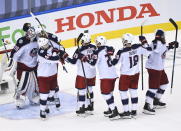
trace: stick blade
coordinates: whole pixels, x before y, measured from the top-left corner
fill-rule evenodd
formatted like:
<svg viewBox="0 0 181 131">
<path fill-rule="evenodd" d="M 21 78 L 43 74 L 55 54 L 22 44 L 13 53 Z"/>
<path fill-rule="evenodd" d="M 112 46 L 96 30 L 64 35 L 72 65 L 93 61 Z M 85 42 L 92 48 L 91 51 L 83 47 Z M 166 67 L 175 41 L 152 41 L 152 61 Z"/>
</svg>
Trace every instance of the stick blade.
<svg viewBox="0 0 181 131">
<path fill-rule="evenodd" d="M 178 28 L 178 26 L 175 21 L 171 18 L 169 20 L 173 25 L 177 30 Z"/>
<path fill-rule="evenodd" d="M 77 45 L 84 34 L 82 33 L 80 33 L 77 39 Z"/>
</svg>

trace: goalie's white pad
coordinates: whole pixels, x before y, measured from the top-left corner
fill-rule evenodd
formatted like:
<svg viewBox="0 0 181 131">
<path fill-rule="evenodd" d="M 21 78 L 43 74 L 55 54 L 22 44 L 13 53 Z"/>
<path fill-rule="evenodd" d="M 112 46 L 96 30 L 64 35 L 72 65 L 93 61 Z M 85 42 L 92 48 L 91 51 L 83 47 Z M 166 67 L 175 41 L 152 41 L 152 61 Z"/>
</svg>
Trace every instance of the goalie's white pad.
<svg viewBox="0 0 181 131">
<path fill-rule="evenodd" d="M 20 109 L 24 108 L 25 104 L 25 100 L 24 100 L 20 98 L 15 100 L 16 107 Z"/>
<path fill-rule="evenodd" d="M 40 102 L 40 98 L 38 94 L 37 96 L 35 96 L 31 99 L 30 103 L 34 105 L 35 104 L 39 104 Z"/>
<path fill-rule="evenodd" d="M 4 55 L 3 54 L 0 66 L 0 83 L 2 80 L 3 74 L 5 70 L 5 69 L 7 66 L 7 57 L 8 56 Z"/>
<path fill-rule="evenodd" d="M 38 101 L 34 99 L 38 99 L 33 97 L 35 97 L 39 95 L 38 92 L 39 92 L 38 89 L 37 79 L 34 72 L 35 71 L 29 72 L 24 71 L 22 74 L 19 84 L 17 88 L 17 90 L 16 94 L 22 95 L 23 94 L 28 97 L 29 100 L 33 102 L 34 101 L 35 101 L 36 104 L 37 102 Z"/>
</svg>

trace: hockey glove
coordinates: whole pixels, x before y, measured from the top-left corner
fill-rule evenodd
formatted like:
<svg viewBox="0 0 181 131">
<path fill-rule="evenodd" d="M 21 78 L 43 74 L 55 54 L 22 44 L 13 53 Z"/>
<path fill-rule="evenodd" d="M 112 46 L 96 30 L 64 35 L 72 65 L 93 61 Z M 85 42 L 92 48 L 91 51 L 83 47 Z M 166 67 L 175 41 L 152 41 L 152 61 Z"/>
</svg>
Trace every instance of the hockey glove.
<svg viewBox="0 0 181 131">
<path fill-rule="evenodd" d="M 65 59 L 67 59 L 69 55 L 65 52 L 63 52 L 61 56 L 60 61 L 62 64 L 62 65 L 65 64 Z"/>
<path fill-rule="evenodd" d="M 146 36 L 139 36 L 139 40 L 143 46 L 145 43 L 148 43 L 145 37 Z"/>
<path fill-rule="evenodd" d="M 87 56 L 84 55 L 80 53 L 78 55 L 78 60 L 79 58 L 82 62 L 86 62 L 88 60 Z"/>
<path fill-rule="evenodd" d="M 174 47 L 177 48 L 179 47 L 179 43 L 176 41 L 172 41 L 174 42 L 170 42 L 168 48 L 169 49 L 173 49 Z"/>
<path fill-rule="evenodd" d="M 113 47 L 109 47 L 107 48 L 107 52 L 106 56 L 110 56 L 114 54 L 114 50 L 115 51 Z"/>
</svg>

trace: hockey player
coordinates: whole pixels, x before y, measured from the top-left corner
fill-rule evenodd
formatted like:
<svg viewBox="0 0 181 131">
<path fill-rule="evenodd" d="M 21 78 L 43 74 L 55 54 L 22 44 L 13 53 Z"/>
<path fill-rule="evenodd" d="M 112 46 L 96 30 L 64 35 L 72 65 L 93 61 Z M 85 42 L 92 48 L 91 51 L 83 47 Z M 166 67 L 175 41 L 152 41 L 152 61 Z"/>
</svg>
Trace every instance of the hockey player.
<svg viewBox="0 0 181 131">
<path fill-rule="evenodd" d="M 27 96 L 30 102 L 30 103 L 35 104 L 39 103 L 39 99 L 37 81 L 36 75 L 37 63 L 37 57 L 38 45 L 37 43 L 35 30 L 31 25 L 30 23 L 25 23 L 23 27 L 24 32 L 25 31 L 26 35 L 20 38 L 19 38 L 11 53 L 11 56 L 12 60 L 10 60 L 10 74 L 13 78 L 15 74 L 17 71 L 17 76 L 18 82 L 17 87 L 15 93 L 15 100 L 17 108 L 23 108 L 23 107 L 25 103 L 24 98 L 25 100 L 25 96 Z M 16 81 L 14 81 L 15 83 L 16 85 Z"/>
<path fill-rule="evenodd" d="M 59 48 L 61 48 L 61 50 L 65 50 L 63 46 L 60 46 L 60 42 L 58 41 L 58 37 L 55 35 L 51 33 L 47 32 L 44 31 L 40 29 L 39 34 L 38 32 L 38 37 L 42 37 L 47 38 L 50 40 L 54 47 L 53 53 L 54 52 L 59 52 Z M 60 107 L 60 103 L 59 99 L 57 99 L 58 94 L 59 90 L 59 87 L 57 82 L 57 87 L 52 89 L 50 89 L 50 92 L 48 98 L 48 104 L 54 104 L 58 107 Z M 61 62 L 60 60 L 61 63 L 65 61 L 61 58 Z M 57 70 L 58 68 L 58 62 L 57 64 Z"/>
<path fill-rule="evenodd" d="M 96 73 L 96 69 L 90 66 L 90 65 L 87 61 L 87 59 L 91 59 L 93 52 L 96 48 L 95 46 L 91 44 L 91 38 L 89 34 L 85 32 L 80 40 L 80 42 L 82 45 L 80 48 L 76 49 L 75 54 L 74 52 L 73 58 L 68 58 L 67 61 L 73 64 L 77 64 L 77 75 L 76 80 L 75 87 L 78 91 L 77 95 L 78 101 L 78 110 L 76 111 L 77 115 L 81 115 L 85 116 L 85 112 L 89 112 L 91 115 L 94 108 L 93 105 L 94 104 L 93 99 L 94 94 L 93 93 L 93 86 L 95 86 Z M 85 72 L 85 77 L 84 74 L 84 70 Z M 82 61 L 82 66 L 81 64 Z M 83 69 L 82 67 L 83 64 Z M 89 96 L 89 100 L 88 98 Z"/>
<path fill-rule="evenodd" d="M 43 120 L 44 119 L 47 117 L 47 113 L 49 113 L 50 112 L 48 107 L 47 104 L 48 97 L 51 90 L 55 90 L 57 87 L 57 70 L 58 72 L 57 63 L 59 62 L 60 58 L 66 58 L 67 56 L 67 55 L 64 50 L 61 46 L 57 47 L 57 44 L 53 43 L 54 42 L 50 43 L 50 42 L 51 41 L 46 38 L 40 38 L 42 37 L 38 38 L 39 49 L 38 54 L 38 63 L 39 61 L 37 72 L 38 77 L 38 81 L 40 96 L 40 116 Z M 61 107 L 60 106 L 60 102 L 58 94 L 55 94 L 54 96 L 56 107 L 57 108 Z"/>
<path fill-rule="evenodd" d="M 146 99 L 144 107 L 143 113 L 148 114 L 155 114 L 155 110 L 153 109 L 153 105 L 158 108 L 164 108 L 166 105 L 167 104 L 160 101 L 161 97 L 164 93 L 166 88 L 167 88 L 169 81 L 168 83 L 168 79 L 164 69 L 164 63 L 166 55 L 166 53 L 169 49 L 173 49 L 174 47 L 178 48 L 178 42 L 173 42 L 169 43 L 169 46 L 166 46 L 165 35 L 164 31 L 159 29 L 159 30 L 156 31 L 155 38 L 152 42 L 150 46 L 152 47 L 153 51 L 149 56 L 147 62 L 146 61 L 146 66 L 149 76 L 149 88 L 147 92 L 146 93 Z"/>
<path fill-rule="evenodd" d="M 111 57 L 114 53 L 114 51 L 113 47 L 106 46 L 107 41 L 105 37 L 101 36 L 98 36 L 95 40 L 97 48 L 97 49 L 94 53 L 92 60 L 89 61 L 90 64 L 94 66 L 96 65 L 98 69 L 100 79 L 100 83 L 101 93 L 106 102 L 108 106 L 108 110 L 103 112 L 105 116 L 110 118 L 110 120 L 115 120 L 120 118 L 117 108 L 114 103 L 114 98 L 113 93 L 116 79 L 118 78 L 118 75 L 117 75 L 115 66 L 114 66 L 110 63 Z"/>
<path fill-rule="evenodd" d="M 132 117 L 136 117 L 137 113 L 138 95 L 137 93 L 139 76 L 139 65 L 140 57 L 143 53 L 143 55 L 148 55 L 150 52 L 150 48 L 145 48 L 140 44 L 133 44 L 134 38 L 132 34 L 127 33 L 125 34 L 124 34 L 122 39 L 123 45 L 123 49 L 120 49 L 117 53 L 115 57 L 112 61 L 113 66 L 114 65 L 120 62 L 121 64 L 120 72 L 119 87 L 120 94 L 124 111 L 124 112 L 120 114 L 121 118 L 125 119 L 129 119 Z M 130 110 L 129 106 L 129 103 L 128 90 L 131 98 L 131 102 L 132 106 Z"/>
</svg>

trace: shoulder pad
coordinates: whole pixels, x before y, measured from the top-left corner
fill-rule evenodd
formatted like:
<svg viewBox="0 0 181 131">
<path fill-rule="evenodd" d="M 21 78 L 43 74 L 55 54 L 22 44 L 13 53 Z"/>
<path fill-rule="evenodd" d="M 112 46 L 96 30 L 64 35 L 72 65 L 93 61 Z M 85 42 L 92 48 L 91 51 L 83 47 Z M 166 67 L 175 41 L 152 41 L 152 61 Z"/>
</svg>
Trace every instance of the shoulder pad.
<svg viewBox="0 0 181 131">
<path fill-rule="evenodd" d="M 16 45 L 18 46 L 22 46 L 27 44 L 31 41 L 28 39 L 24 36 L 24 37 L 19 38 L 17 41 Z"/>
<path fill-rule="evenodd" d="M 134 44 L 130 47 L 133 49 L 136 49 L 142 46 L 140 45 L 142 44 Z"/>
<path fill-rule="evenodd" d="M 49 33 L 48 34 L 48 38 L 53 41 L 53 42 L 58 43 L 58 37 L 56 35 Z"/>
<path fill-rule="evenodd" d="M 96 46 L 92 44 L 87 45 L 92 48 L 95 48 L 96 50 Z"/>
<path fill-rule="evenodd" d="M 100 47 L 95 51 L 96 53 L 97 54 L 103 50 L 104 48 L 105 50 L 105 46 L 102 46 Z"/>
<path fill-rule="evenodd" d="M 130 51 L 132 49 L 129 47 L 124 48 L 122 49 L 122 53 Z"/>
</svg>

